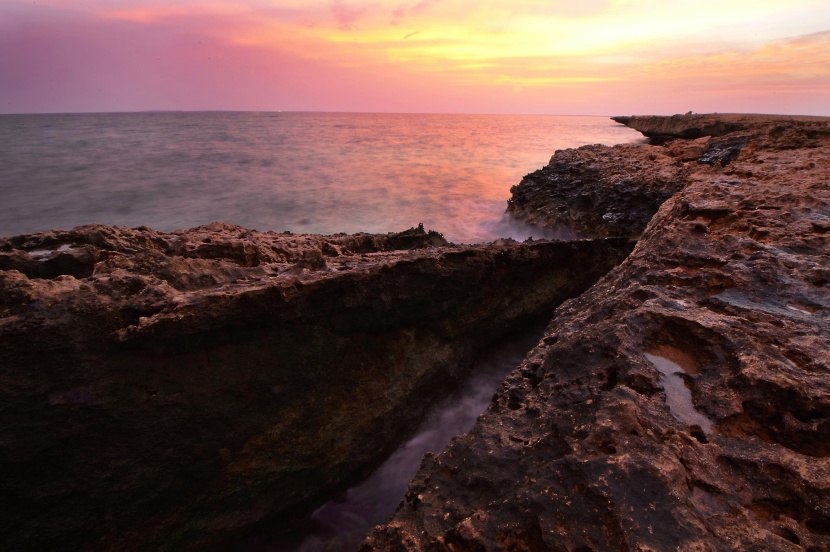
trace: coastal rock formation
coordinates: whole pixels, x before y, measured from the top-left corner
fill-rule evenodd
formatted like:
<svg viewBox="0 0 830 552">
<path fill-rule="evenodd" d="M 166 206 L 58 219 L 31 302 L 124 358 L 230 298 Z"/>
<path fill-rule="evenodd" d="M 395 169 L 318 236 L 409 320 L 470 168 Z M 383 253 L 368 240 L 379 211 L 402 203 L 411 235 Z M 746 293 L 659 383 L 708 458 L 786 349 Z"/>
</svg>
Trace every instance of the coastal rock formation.
<svg viewBox="0 0 830 552">
<path fill-rule="evenodd" d="M 511 191 L 512 196 L 508 201 L 507 214 L 517 220 L 549 228 L 568 230 L 584 237 L 639 237 L 662 203 L 686 185 L 692 173 L 699 169 L 699 164 L 725 166 L 737 159 L 751 139 L 763 140 L 769 149 L 815 148 L 820 145 L 826 122 L 819 117 L 796 117 L 733 114 L 729 115 L 694 115 L 613 117 L 650 137 L 658 144 L 625 144 L 614 146 L 590 145 L 575 149 L 557 150 L 546 167 L 527 175 Z"/>
<path fill-rule="evenodd" d="M 636 130 L 656 142 L 662 142 L 673 139 L 693 139 L 705 137 L 717 137 L 742 131 L 757 131 L 766 132 L 779 125 L 788 127 L 795 123 L 799 125 L 802 130 L 811 123 L 819 127 L 826 123 L 823 117 L 746 114 L 687 114 L 685 115 L 662 116 L 642 115 L 612 117 L 613 120 Z"/>
<path fill-rule="evenodd" d="M 521 182 L 512 188 L 507 213 L 513 218 L 544 227 L 569 230 L 585 236 L 635 238 L 640 235 L 661 204 L 681 188 L 688 173 L 688 166 L 682 161 L 690 155 L 685 149 L 677 152 L 660 147 L 637 144 L 626 144 L 613 147 L 601 145 L 588 145 L 577 149 L 557 150 L 547 166 L 525 176 Z M 695 158 L 703 153 L 703 148 L 692 153 Z M 643 163 L 644 156 L 649 163 Z"/>
<path fill-rule="evenodd" d="M 554 156 L 553 162 L 578 162 L 573 174 L 582 175 L 586 163 L 601 166 L 612 156 L 624 157 L 641 174 L 662 166 L 671 151 L 689 150 L 672 169 L 682 177 L 677 190 L 648 224 L 632 255 L 590 290 L 558 308 L 543 340 L 505 381 L 471 433 L 456 438 L 441 455 L 427 455 L 404 500 L 389 524 L 376 528 L 364 543 L 363 550 L 553 550 L 816 551 L 830 548 L 830 120 L 805 120 L 744 116 L 752 125 L 723 136 L 671 141 L 662 155 L 651 145 L 582 149 Z M 654 127 L 695 138 L 713 117 L 649 118 Z M 562 176 L 549 182 L 564 189 L 549 191 L 550 196 L 573 197 Z M 719 160 L 701 158 L 705 151 L 739 149 Z M 561 176 L 570 172 L 567 165 L 550 169 Z M 582 161 L 593 151 L 601 160 Z"/>
<path fill-rule="evenodd" d="M 189 230 L 170 233 L 96 225 L 0 239 L 0 548 L 4 550 L 149 550 L 222 549 L 257 523 L 278 519 L 287 525 L 364 476 L 413 431 L 424 411 L 465 377 L 475 352 L 531 320 L 549 317 L 557 304 L 584 291 L 632 250 L 627 240 L 499 242 L 481 246 L 454 246 L 420 228 L 394 234 L 320 236 L 261 233 L 219 222 Z"/>
</svg>

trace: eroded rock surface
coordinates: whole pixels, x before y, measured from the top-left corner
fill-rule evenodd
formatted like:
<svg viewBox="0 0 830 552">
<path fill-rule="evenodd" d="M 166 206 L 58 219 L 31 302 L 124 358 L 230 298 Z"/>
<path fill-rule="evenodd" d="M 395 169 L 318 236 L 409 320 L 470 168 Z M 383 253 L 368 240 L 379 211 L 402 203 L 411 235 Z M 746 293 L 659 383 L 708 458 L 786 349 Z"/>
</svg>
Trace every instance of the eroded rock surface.
<svg viewBox="0 0 830 552">
<path fill-rule="evenodd" d="M 823 117 L 778 115 L 738 114 L 689 114 L 683 115 L 663 116 L 641 115 L 612 117 L 613 120 L 641 132 L 645 136 L 658 142 L 674 139 L 694 139 L 704 137 L 717 137 L 743 131 L 766 131 L 778 125 L 789 126 L 794 123 L 799 124 L 803 130 L 806 124 L 816 124 L 819 128 L 826 123 Z"/>
<path fill-rule="evenodd" d="M 685 150 L 677 152 L 656 146 L 627 144 L 612 147 L 601 145 L 588 145 L 576 149 L 558 150 L 552 157 L 548 165 L 524 177 L 521 183 L 512 188 L 507 213 L 514 218 L 543 227 L 570 230 L 585 236 L 636 238 L 640 235 L 661 204 L 681 188 L 690 170 L 683 160 L 690 154 Z M 701 144 L 700 149 L 695 158 L 704 152 Z"/>
<path fill-rule="evenodd" d="M 447 244 L 439 234 L 416 229 L 396 234 L 316 236 L 262 233 L 217 223 L 174 233 L 94 225 L 0 240 L 0 549 L 6 550 L 150 550 L 221 549 L 256 523 L 274 519 L 288 524 L 368 473 L 412 431 L 425 410 L 464 377 L 475 352 L 529 320 L 549 316 L 556 304 L 583 291 L 631 251 L 625 240 L 510 242 L 462 248 Z"/>
<path fill-rule="evenodd" d="M 549 228 L 571 231 L 585 237 L 639 237 L 662 203 L 685 186 L 701 164 L 723 167 L 735 161 L 750 141 L 763 142 L 768 149 L 812 149 L 820 146 L 826 133 L 826 120 L 820 117 L 797 117 L 734 114 L 730 115 L 695 115 L 614 117 L 619 121 L 657 140 L 658 144 L 625 144 L 614 146 L 590 145 L 575 149 L 557 150 L 546 167 L 525 176 L 521 182 L 512 188 L 507 210 L 508 215 L 524 222 Z"/>
<path fill-rule="evenodd" d="M 706 550 L 809 551 L 830 550 L 830 122 L 823 120 L 766 122 L 763 116 L 754 128 L 722 136 L 747 142 L 730 162 L 705 163 L 700 157 L 718 137 L 673 141 L 666 147 L 690 153 L 671 169 L 683 176 L 679 191 L 659 208 L 630 257 L 586 293 L 560 306 L 542 341 L 508 378 L 471 432 L 454 440 L 442 454 L 426 457 L 401 506 L 389 524 L 377 528 L 363 544 L 366 550 Z M 573 174 L 625 152 L 628 165 L 664 164 L 652 145 L 592 149 L 602 160 L 582 161 L 592 150 L 580 149 L 558 157 L 579 162 Z M 684 129 L 672 120 L 665 122 L 682 136 Z"/>
</svg>

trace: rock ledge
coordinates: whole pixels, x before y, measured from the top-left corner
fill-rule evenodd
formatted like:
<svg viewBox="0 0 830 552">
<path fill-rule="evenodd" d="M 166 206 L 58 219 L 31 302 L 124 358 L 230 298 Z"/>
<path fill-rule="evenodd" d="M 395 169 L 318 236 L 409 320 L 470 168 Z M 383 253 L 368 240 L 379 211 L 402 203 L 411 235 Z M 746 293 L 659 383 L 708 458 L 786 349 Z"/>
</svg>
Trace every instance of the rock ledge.
<svg viewBox="0 0 830 552">
<path fill-rule="evenodd" d="M 817 551 L 830 549 L 830 177 L 830 119 L 707 114 L 707 116 L 630 117 L 621 121 L 650 135 L 676 138 L 665 145 L 592 146 L 555 154 L 547 168 L 526 178 L 514 194 L 513 211 L 524 220 L 578 225 L 585 235 L 643 234 L 631 256 L 586 293 L 559 306 L 543 340 L 504 383 L 471 433 L 456 438 L 442 454 L 427 456 L 394 517 L 367 537 L 363 550 L 552 550 Z M 634 205 L 638 193 L 656 214 L 618 226 L 604 216 L 617 204 Z M 670 178 L 658 180 L 664 166 Z M 655 189 L 669 198 L 661 204 Z"/>
<path fill-rule="evenodd" d="M 631 252 L 626 240 L 499 242 L 481 246 L 454 246 L 420 227 L 394 234 L 317 236 L 263 233 L 221 223 L 171 233 L 96 225 L 0 239 L 0 476 L 0 548 L 7 550 L 221 550 L 262 522 L 288 525 L 368 474 L 413 430 L 428 407 L 464 379 L 476 352 L 523 325 L 549 317 L 557 304 L 582 292 Z"/>
</svg>

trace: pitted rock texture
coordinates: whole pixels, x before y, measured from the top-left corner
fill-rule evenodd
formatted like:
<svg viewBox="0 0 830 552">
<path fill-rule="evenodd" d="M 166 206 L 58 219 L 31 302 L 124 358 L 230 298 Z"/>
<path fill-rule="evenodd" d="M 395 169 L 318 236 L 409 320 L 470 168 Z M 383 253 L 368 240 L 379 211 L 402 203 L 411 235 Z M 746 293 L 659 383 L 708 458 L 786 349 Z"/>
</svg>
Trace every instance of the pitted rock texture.
<svg viewBox="0 0 830 552">
<path fill-rule="evenodd" d="M 819 551 L 830 547 L 830 124 L 826 118 L 822 123 L 790 121 L 756 129 L 734 162 L 709 165 L 695 161 L 682 189 L 662 205 L 629 258 L 585 294 L 560 306 L 540 343 L 504 383 L 472 431 L 455 439 L 442 454 L 427 456 L 393 519 L 366 538 L 363 550 L 550 550 Z M 633 156 L 647 164 L 654 148 L 644 145 Z"/>
<path fill-rule="evenodd" d="M 796 123 L 801 125 L 814 124 L 820 127 L 826 123 L 825 117 L 778 115 L 741 114 L 689 114 L 682 115 L 664 116 L 640 115 L 611 117 L 614 121 L 639 131 L 645 136 L 658 142 L 674 139 L 694 139 L 704 137 L 718 137 L 737 132 L 757 130 L 765 131 L 779 124 L 787 126 Z"/>
<path fill-rule="evenodd" d="M 413 430 L 426 409 L 465 377 L 474 353 L 524 323 L 550 316 L 555 306 L 587 288 L 632 250 L 626 240 L 505 242 L 459 248 L 420 228 L 395 234 L 317 236 L 262 233 L 219 223 L 174 233 L 96 225 L 0 239 L 0 550 L 220 550 L 262 521 L 290 523 L 369 473 Z"/>
<path fill-rule="evenodd" d="M 575 149 L 557 150 L 547 166 L 525 176 L 520 184 L 512 187 L 507 212 L 510 216 L 530 224 L 575 232 L 579 235 L 603 237 L 638 237 L 661 204 L 683 186 L 689 169 L 683 158 L 688 152 L 682 151 L 679 158 L 673 155 L 674 151 L 659 147 L 627 144 L 618 146 L 590 145 Z"/>
<path fill-rule="evenodd" d="M 647 134 L 657 129 L 670 134 L 653 135 L 669 139 L 657 141 L 662 145 L 624 144 L 615 146 L 591 145 L 576 149 L 558 150 L 545 167 L 525 176 L 519 184 L 512 187 L 507 209 L 508 216 L 527 223 L 587 237 L 628 237 L 637 240 L 662 203 L 683 187 L 700 164 L 725 166 L 736 160 L 750 141 L 778 149 L 809 149 L 820 147 L 826 131 L 826 121 L 819 117 L 790 117 L 766 115 L 678 115 L 669 117 L 649 116 L 617 117 L 613 118 Z M 695 139 L 674 139 L 688 135 Z"/>
</svg>

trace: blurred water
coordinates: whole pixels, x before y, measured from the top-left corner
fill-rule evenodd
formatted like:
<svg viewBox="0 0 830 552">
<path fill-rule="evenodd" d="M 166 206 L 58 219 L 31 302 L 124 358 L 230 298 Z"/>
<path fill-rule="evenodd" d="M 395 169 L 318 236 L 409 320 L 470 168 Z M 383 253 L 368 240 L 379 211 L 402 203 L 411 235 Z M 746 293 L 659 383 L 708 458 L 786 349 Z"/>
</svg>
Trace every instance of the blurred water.
<svg viewBox="0 0 830 552">
<path fill-rule="evenodd" d="M 472 375 L 458 391 L 432 408 L 414 436 L 396 450 L 374 474 L 339 498 L 327 503 L 316 510 L 308 527 L 291 535 L 268 535 L 266 531 L 232 547 L 231 552 L 337 552 L 354 550 L 374 525 L 386 522 L 404 497 L 408 483 L 415 475 L 425 452 L 442 452 L 452 438 L 470 430 L 479 416 L 488 406 L 495 391 L 510 371 L 517 367 L 543 334 L 544 328 L 540 327 L 498 345 L 481 355 L 473 365 Z"/>
<path fill-rule="evenodd" d="M 522 176 L 546 164 L 554 150 L 591 143 L 612 144 L 639 140 L 640 134 L 603 117 L 319 113 L 191 112 L 151 113 L 34 115 L 0 115 L 0 236 L 71 227 L 95 222 L 134 227 L 144 225 L 167 231 L 220 220 L 260 230 L 322 233 L 399 231 L 423 223 L 456 243 L 475 243 L 504 237 L 527 238 L 532 231 L 502 222 L 510 187 L 520 181 Z"/>
<path fill-rule="evenodd" d="M 502 221 L 510 188 L 526 174 L 545 165 L 555 150 L 591 143 L 611 144 L 638 141 L 641 135 L 604 117 L 302 113 L 151 113 L 40 115 L 0 115 L 0 236 L 71 227 L 95 222 L 135 227 L 144 225 L 168 231 L 220 220 L 260 230 L 324 233 L 398 231 L 421 223 L 458 243 L 476 243 L 506 237 L 544 236 L 542 232 Z M 393 512 L 426 451 L 441 452 L 452 437 L 470 429 L 503 378 L 534 344 L 540 332 L 491 352 L 477 363 L 473 377 L 457 394 L 434 409 L 417 434 L 390 457 L 371 478 L 314 512 L 312 530 L 291 542 L 254 538 L 240 544 L 239 550 L 334 550 L 353 545 L 375 524 L 383 522 Z"/>
</svg>

